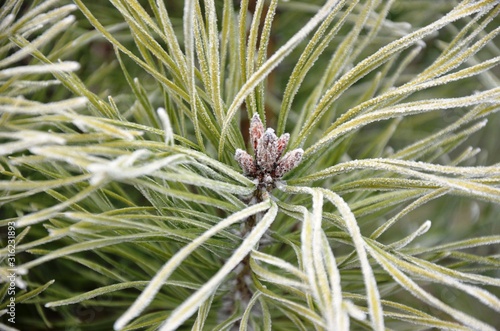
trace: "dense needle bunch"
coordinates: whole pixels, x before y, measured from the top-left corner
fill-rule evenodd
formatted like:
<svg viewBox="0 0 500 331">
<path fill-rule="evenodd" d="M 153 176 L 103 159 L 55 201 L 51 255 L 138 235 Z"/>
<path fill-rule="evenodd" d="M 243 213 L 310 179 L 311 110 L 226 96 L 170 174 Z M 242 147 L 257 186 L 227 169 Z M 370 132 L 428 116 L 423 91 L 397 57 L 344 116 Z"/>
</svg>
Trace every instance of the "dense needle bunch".
<svg viewBox="0 0 500 331">
<path fill-rule="evenodd" d="M 251 120 L 250 129 L 250 138 L 255 157 L 253 157 L 241 149 L 237 149 L 235 155 L 236 160 L 246 175 L 257 180 L 260 189 L 264 189 L 269 190 L 275 187 L 275 181 L 280 179 L 286 173 L 297 166 L 300 162 L 304 152 L 301 148 L 290 151 L 281 157 L 287 146 L 290 137 L 288 133 L 283 134 L 278 138 L 272 128 L 268 128 L 265 130 L 258 114 L 255 114 Z"/>
</svg>

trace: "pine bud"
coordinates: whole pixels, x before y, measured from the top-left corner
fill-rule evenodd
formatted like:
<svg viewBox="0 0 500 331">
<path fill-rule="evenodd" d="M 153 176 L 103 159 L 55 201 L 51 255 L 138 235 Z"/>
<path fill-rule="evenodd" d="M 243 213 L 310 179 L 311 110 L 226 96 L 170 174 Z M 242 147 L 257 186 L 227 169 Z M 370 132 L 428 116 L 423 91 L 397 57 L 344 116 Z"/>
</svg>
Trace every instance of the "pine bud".
<svg viewBox="0 0 500 331">
<path fill-rule="evenodd" d="M 301 162 L 304 151 L 303 150 L 299 148 L 291 151 L 285 154 L 282 159 L 278 162 L 277 167 L 276 165 L 275 175 L 277 178 L 281 178 L 284 174 L 288 172 L 294 168 Z"/>
<path fill-rule="evenodd" d="M 256 154 L 256 160 L 257 164 L 262 170 L 267 172 L 271 172 L 278 158 L 278 148 L 277 143 L 278 139 L 272 128 L 268 128 L 264 134 L 258 142 Z"/>
<path fill-rule="evenodd" d="M 255 114 L 252 118 L 251 120 L 249 134 L 250 132 L 250 138 L 252 146 L 254 150 L 254 152 L 257 152 L 257 148 L 259 139 L 261 138 L 264 133 L 264 128 L 262 123 L 258 114 Z"/>
<path fill-rule="evenodd" d="M 278 159 L 282 156 L 283 152 L 286 148 L 289 141 L 290 136 L 288 133 L 284 133 L 286 134 L 281 135 L 277 142 L 277 159 Z"/>
<path fill-rule="evenodd" d="M 240 149 L 237 149 L 235 155 L 235 159 L 238 163 L 239 165 L 242 169 L 245 174 L 253 174 L 256 172 L 256 168 L 255 163 L 251 155 L 250 155 L 246 152 Z"/>
<path fill-rule="evenodd" d="M 287 132 L 278 138 L 272 128 L 265 129 L 257 113 L 251 118 L 250 129 L 250 141 L 254 150 L 254 158 L 242 149 L 237 149 L 235 155 L 236 160 L 246 176 L 255 179 L 260 190 L 269 191 L 274 188 L 280 178 L 285 174 L 297 166 L 301 161 L 304 151 L 301 149 L 296 149 L 289 152 L 282 156 L 289 142 L 290 136 Z"/>
</svg>

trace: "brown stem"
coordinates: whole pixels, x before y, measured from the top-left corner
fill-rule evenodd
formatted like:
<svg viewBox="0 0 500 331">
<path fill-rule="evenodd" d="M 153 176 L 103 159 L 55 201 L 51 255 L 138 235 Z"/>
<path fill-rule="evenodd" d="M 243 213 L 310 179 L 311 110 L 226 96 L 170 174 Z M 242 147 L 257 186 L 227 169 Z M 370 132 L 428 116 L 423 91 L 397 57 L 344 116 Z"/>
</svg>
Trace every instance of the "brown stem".
<svg viewBox="0 0 500 331">
<path fill-rule="evenodd" d="M 250 267 L 250 255 L 247 255 L 234 270 L 239 270 L 235 278 L 234 291 L 231 291 L 228 296 L 228 300 L 224 306 L 223 311 L 224 316 L 229 316 L 234 313 L 238 306 L 245 309 L 253 295 L 253 291 L 250 286 L 250 282 L 252 275 L 252 271 Z M 247 218 L 242 227 L 240 234 L 243 239 L 254 227 L 261 215 L 257 214 Z M 258 203 L 263 201 L 263 192 L 259 189 L 257 189 L 248 201 L 249 204 L 254 203 Z M 231 330 L 238 330 L 238 323 L 236 323 Z M 235 303 L 241 303 L 238 305 Z"/>
</svg>

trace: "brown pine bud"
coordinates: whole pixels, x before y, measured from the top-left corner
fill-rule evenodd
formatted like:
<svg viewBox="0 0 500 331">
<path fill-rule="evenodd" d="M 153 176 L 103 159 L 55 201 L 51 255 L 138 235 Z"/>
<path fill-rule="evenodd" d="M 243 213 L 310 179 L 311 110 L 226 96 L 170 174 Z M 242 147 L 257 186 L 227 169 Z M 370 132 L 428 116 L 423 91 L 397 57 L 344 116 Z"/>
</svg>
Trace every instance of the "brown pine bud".
<svg viewBox="0 0 500 331">
<path fill-rule="evenodd" d="M 251 120 L 249 134 L 250 132 L 250 140 L 255 153 L 256 151 L 257 153 L 257 148 L 259 139 L 261 138 L 264 133 L 264 128 L 262 123 L 258 114 L 255 114 L 252 118 Z"/>
<path fill-rule="evenodd" d="M 235 155 L 235 159 L 245 174 L 248 174 L 252 175 L 256 173 L 256 168 L 255 163 L 251 155 L 250 155 L 246 152 L 240 149 L 237 149 Z"/>
<path fill-rule="evenodd" d="M 264 134 L 258 142 L 256 154 L 256 160 L 257 164 L 263 171 L 267 172 L 271 172 L 278 158 L 277 145 L 278 139 L 274 132 L 273 128 L 268 128 Z"/>
<path fill-rule="evenodd" d="M 282 159 L 278 162 L 277 167 L 276 165 L 275 175 L 277 178 L 281 178 L 284 174 L 288 172 L 294 168 L 301 162 L 304 151 L 303 150 L 299 148 L 291 151 L 285 154 Z"/>
<path fill-rule="evenodd" d="M 278 159 L 282 156 L 283 152 L 286 148 L 287 145 L 289 141 L 290 136 L 288 133 L 284 133 L 286 134 L 281 135 L 277 142 L 277 159 Z"/>
</svg>

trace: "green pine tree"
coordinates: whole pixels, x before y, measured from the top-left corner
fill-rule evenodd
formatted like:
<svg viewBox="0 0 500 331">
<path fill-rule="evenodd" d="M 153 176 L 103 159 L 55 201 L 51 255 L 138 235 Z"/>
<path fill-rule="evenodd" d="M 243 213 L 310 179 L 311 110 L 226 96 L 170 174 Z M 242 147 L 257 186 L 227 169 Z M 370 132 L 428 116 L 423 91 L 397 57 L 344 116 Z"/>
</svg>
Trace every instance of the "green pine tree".
<svg viewBox="0 0 500 331">
<path fill-rule="evenodd" d="M 0 330 L 293 330 L 494 330 L 499 327 L 500 161 L 498 138 L 500 99 L 499 1 L 366 0 L 362 1 L 250 0 L 102 0 L 5 0 L 0 7 L 0 224 L 2 231 L 0 253 Z"/>
</svg>

